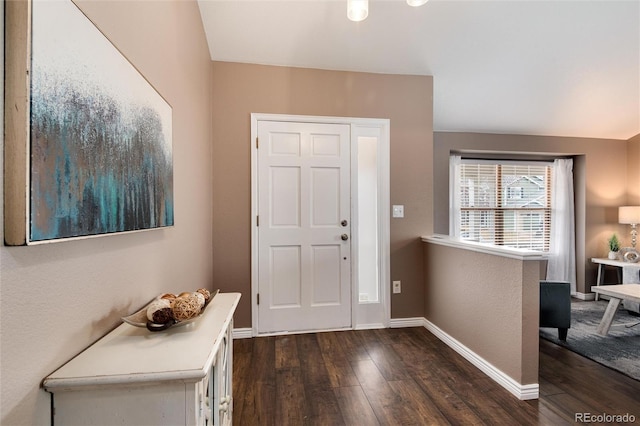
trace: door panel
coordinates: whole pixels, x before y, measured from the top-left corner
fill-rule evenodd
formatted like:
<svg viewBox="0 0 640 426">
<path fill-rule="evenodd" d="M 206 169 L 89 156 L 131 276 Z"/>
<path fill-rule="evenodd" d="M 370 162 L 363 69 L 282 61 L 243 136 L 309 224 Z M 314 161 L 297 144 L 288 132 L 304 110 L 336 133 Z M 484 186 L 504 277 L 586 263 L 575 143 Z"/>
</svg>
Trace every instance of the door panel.
<svg viewBox="0 0 640 426">
<path fill-rule="evenodd" d="M 328 226 L 337 227 L 340 221 L 340 185 L 341 181 L 339 168 L 313 168 L 311 171 L 311 215 L 311 226 L 315 228 Z"/>
<path fill-rule="evenodd" d="M 330 246 L 325 245 L 321 246 L 312 246 L 312 306 L 318 306 L 339 305 L 341 302 L 340 284 L 340 270 L 335 266 L 340 264 L 340 245 L 334 245 Z"/>
<path fill-rule="evenodd" d="M 296 167 L 272 167 L 270 170 L 270 209 L 271 213 L 269 216 L 271 228 L 286 227 L 300 227 L 300 204 L 301 200 L 300 175 L 300 168 Z"/>
<path fill-rule="evenodd" d="M 343 220 L 350 225 L 350 125 L 258 121 L 258 211 L 259 215 L 258 240 L 258 291 L 260 298 L 258 309 L 258 333 L 313 330 L 349 327 L 351 323 L 351 282 L 350 227 L 340 225 Z"/>
<path fill-rule="evenodd" d="M 300 155 L 301 147 L 301 135 L 296 133 L 285 133 L 273 132 L 270 136 L 270 143 L 268 146 L 270 151 L 270 155 L 274 157 L 277 156 L 290 156 L 297 157 Z"/>
<path fill-rule="evenodd" d="M 300 246 L 271 246 L 270 271 L 273 283 L 270 304 L 272 308 L 297 307 L 301 306 L 301 283 L 300 278 L 301 274 L 300 267 L 301 263 Z"/>
</svg>

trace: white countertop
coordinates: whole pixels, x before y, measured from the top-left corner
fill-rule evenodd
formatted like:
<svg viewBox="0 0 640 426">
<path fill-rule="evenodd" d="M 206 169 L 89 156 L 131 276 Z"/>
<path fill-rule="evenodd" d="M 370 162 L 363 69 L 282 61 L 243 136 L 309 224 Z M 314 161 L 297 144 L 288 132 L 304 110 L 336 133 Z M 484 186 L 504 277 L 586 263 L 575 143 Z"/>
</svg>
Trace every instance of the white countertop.
<svg viewBox="0 0 640 426">
<path fill-rule="evenodd" d="M 463 240 L 446 235 L 436 234 L 429 236 L 423 236 L 421 241 L 472 251 L 522 260 L 544 260 L 548 257 L 545 253 L 536 251 L 486 244 L 472 241 Z"/>
</svg>

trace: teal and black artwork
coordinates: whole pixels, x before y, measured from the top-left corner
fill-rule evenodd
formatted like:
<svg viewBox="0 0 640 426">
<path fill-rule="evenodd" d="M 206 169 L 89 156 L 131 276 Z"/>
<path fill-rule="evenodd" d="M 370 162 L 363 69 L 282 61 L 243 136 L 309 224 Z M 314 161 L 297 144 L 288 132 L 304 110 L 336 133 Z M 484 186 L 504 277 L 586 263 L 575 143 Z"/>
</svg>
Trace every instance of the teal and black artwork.
<svg viewBox="0 0 640 426">
<path fill-rule="evenodd" d="M 171 107 L 128 61 L 71 1 L 33 1 L 31 96 L 30 241 L 44 241 L 172 226 L 174 222 Z"/>
</svg>

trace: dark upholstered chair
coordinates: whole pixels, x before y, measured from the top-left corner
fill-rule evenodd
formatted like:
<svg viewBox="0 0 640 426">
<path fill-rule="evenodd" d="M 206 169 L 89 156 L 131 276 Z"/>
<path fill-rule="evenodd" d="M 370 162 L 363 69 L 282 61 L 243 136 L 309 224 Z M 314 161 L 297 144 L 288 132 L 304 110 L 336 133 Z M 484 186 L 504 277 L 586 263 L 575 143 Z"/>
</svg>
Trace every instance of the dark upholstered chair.
<svg viewBox="0 0 640 426">
<path fill-rule="evenodd" d="M 558 338 L 566 342 L 567 333 L 571 323 L 571 304 L 570 283 L 568 282 L 542 280 L 540 283 L 540 327 L 545 327 L 558 328 Z"/>
</svg>

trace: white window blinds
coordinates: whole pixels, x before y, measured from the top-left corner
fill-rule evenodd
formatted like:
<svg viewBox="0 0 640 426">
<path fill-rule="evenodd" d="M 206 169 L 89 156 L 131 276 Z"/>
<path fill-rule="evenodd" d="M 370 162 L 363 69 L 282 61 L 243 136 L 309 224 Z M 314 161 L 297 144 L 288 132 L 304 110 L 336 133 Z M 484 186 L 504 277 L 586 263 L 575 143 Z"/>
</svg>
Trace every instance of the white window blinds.
<svg viewBox="0 0 640 426">
<path fill-rule="evenodd" d="M 458 228 L 456 234 L 465 239 L 498 245 L 542 251 L 549 251 L 551 211 L 551 165 L 547 163 L 491 162 L 480 160 L 465 160 L 456 164 L 454 174 L 456 193 L 451 195 L 459 198 L 452 203 L 459 210 L 452 213 L 460 215 L 456 218 Z"/>
</svg>

